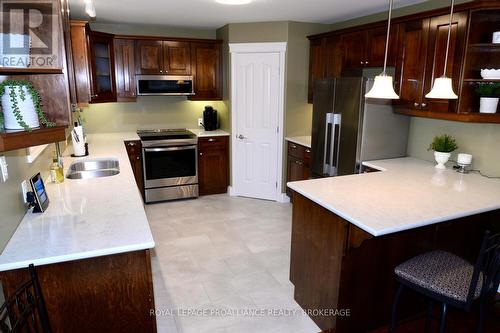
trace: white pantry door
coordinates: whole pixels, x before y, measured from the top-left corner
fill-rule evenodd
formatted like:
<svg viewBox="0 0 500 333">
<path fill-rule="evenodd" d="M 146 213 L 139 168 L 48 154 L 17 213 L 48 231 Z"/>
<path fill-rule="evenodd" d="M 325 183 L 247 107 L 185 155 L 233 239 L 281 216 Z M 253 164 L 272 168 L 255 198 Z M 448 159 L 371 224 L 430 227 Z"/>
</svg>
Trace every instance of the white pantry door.
<svg viewBox="0 0 500 333">
<path fill-rule="evenodd" d="M 235 195 L 270 200 L 279 200 L 281 181 L 281 137 L 280 122 L 283 93 L 280 72 L 282 64 L 282 54 L 278 52 L 261 52 L 249 53 L 242 52 L 240 53 L 233 53 L 232 60 L 233 71 L 232 92 L 233 99 L 231 103 L 233 120 L 233 184 Z"/>
</svg>

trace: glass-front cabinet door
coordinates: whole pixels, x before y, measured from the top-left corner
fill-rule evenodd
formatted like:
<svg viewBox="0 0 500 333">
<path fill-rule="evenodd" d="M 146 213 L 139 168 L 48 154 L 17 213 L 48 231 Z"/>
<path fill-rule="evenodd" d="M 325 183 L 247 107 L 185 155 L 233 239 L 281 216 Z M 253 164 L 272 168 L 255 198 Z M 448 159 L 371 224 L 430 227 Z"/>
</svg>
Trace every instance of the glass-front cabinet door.
<svg viewBox="0 0 500 333">
<path fill-rule="evenodd" d="M 88 35 L 89 40 L 91 63 L 91 103 L 108 102 L 115 102 L 117 98 L 116 96 L 115 73 L 113 42 L 113 36 L 108 34 L 96 32 L 90 32 Z"/>
</svg>

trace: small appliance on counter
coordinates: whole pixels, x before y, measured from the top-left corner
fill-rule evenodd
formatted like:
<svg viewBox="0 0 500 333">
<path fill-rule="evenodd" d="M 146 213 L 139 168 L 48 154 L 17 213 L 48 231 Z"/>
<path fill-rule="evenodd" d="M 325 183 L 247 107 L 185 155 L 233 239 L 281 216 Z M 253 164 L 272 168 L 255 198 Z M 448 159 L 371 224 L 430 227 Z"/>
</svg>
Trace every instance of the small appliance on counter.
<svg viewBox="0 0 500 333">
<path fill-rule="evenodd" d="M 203 126 L 206 132 L 207 131 L 213 131 L 218 129 L 218 118 L 217 111 L 213 109 L 214 108 L 210 106 L 206 106 L 204 111 L 203 114 Z"/>
</svg>

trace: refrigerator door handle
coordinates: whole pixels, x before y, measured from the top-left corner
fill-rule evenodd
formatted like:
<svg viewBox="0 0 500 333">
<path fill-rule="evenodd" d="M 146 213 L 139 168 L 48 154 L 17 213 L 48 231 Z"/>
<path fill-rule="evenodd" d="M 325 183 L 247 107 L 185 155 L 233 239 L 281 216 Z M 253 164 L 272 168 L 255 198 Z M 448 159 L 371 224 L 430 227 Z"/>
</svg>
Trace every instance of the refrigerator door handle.
<svg viewBox="0 0 500 333">
<path fill-rule="evenodd" d="M 338 172 L 338 165 L 340 149 L 340 143 L 341 137 L 340 133 L 341 129 L 341 121 L 342 119 L 341 114 L 334 114 L 333 117 L 332 127 L 331 150 L 330 158 L 331 158 L 330 164 L 331 166 L 331 171 L 330 176 L 337 176 Z M 334 139 L 338 136 L 338 140 Z M 337 125 L 338 127 L 338 134 L 337 131 Z M 336 154 L 334 153 L 336 149 Z"/>
<path fill-rule="evenodd" d="M 325 128 L 325 138 L 324 145 L 323 166 L 323 174 L 331 175 L 331 158 L 332 154 L 330 154 L 330 160 L 327 161 L 328 146 L 332 147 L 333 142 L 331 141 L 331 137 L 328 136 L 330 124 L 331 126 L 333 123 L 334 114 L 332 113 L 327 113 L 325 119 L 326 119 Z"/>
</svg>

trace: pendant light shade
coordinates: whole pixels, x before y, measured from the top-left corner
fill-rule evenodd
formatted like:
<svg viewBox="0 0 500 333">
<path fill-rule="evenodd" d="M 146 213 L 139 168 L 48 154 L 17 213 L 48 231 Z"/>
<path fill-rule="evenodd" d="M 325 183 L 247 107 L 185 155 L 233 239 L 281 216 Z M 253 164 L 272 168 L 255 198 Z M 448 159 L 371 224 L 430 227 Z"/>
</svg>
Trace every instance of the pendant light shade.
<svg viewBox="0 0 500 333">
<path fill-rule="evenodd" d="M 373 86 L 369 92 L 364 96 L 368 98 L 391 99 L 399 99 L 399 97 L 394 90 L 393 83 L 393 77 L 386 75 L 382 74 L 375 77 L 375 81 Z"/>
<path fill-rule="evenodd" d="M 431 99 L 458 99 L 458 97 L 453 90 L 451 78 L 444 77 L 439 78 L 435 79 L 434 84 L 432 90 L 424 97 Z"/>
<path fill-rule="evenodd" d="M 432 89 L 425 97 L 431 99 L 459 99 L 453 89 L 452 79 L 447 77 L 446 73 L 448 62 L 449 49 L 451 33 L 454 5 L 455 0 L 451 0 L 451 8 L 448 31 L 448 37 L 447 42 L 445 59 L 444 68 L 444 72 L 442 77 L 435 79 Z"/>
<path fill-rule="evenodd" d="M 393 0 L 390 0 L 389 12 L 388 21 L 388 26 L 386 39 L 385 52 L 384 67 L 383 72 L 379 75 L 375 77 L 375 81 L 373 86 L 369 92 L 364 96 L 368 98 L 385 99 L 399 99 L 399 97 L 394 90 L 393 81 L 393 77 L 388 75 L 387 75 L 386 71 L 388 52 L 391 23 Z"/>
</svg>

